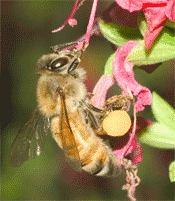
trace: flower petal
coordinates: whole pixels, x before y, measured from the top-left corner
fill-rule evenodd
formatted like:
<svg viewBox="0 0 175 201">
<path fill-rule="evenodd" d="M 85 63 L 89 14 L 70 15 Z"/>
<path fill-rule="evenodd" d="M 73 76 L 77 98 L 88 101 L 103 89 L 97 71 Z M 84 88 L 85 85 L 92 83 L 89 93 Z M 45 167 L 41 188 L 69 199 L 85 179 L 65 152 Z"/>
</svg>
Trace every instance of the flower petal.
<svg viewBox="0 0 175 201">
<path fill-rule="evenodd" d="M 143 152 L 139 143 L 136 138 L 136 135 L 142 130 L 148 126 L 154 124 L 151 121 L 146 119 L 142 117 L 138 117 L 137 120 L 136 130 L 136 134 L 133 138 L 131 142 L 130 141 L 129 149 L 126 151 L 125 156 L 129 155 L 129 156 L 134 164 L 137 165 L 142 161 L 143 157 Z M 129 132 L 129 133 L 131 137 L 132 125 Z"/>
<path fill-rule="evenodd" d="M 148 25 L 148 29 L 151 33 L 156 27 L 159 27 L 167 18 L 165 14 L 166 7 L 164 6 L 160 7 L 150 7 L 145 9 L 145 14 L 147 21 Z"/>
<path fill-rule="evenodd" d="M 117 49 L 116 56 L 114 57 L 113 64 L 113 73 L 116 80 L 122 89 L 127 93 L 128 91 L 128 89 L 132 92 L 134 96 L 137 96 L 137 101 L 135 105 L 136 113 L 143 110 L 145 105 L 150 105 L 151 103 L 151 93 L 149 89 L 140 85 L 134 78 L 133 69 L 134 64 L 130 62 L 127 62 L 126 59 L 129 54 L 134 47 L 139 44 L 137 41 L 130 41 L 126 43 L 121 47 Z"/>
<path fill-rule="evenodd" d="M 89 21 L 87 28 L 85 39 L 86 44 L 89 44 L 91 33 L 93 27 L 95 16 L 96 13 L 98 0 L 94 0 L 93 3 L 93 4 L 90 16 Z"/>
<path fill-rule="evenodd" d="M 145 9 L 145 15 L 147 19 L 148 27 L 148 29 L 144 37 L 145 44 L 147 49 L 149 49 L 153 43 L 156 38 L 157 37 L 164 26 L 166 24 L 167 18 L 165 14 L 166 7 L 164 6 L 160 7 L 154 7 L 150 8 L 150 7 Z"/>
<path fill-rule="evenodd" d="M 73 27 L 73 26 L 77 25 L 77 20 L 75 19 L 69 19 L 68 21 L 69 25 Z"/>
<path fill-rule="evenodd" d="M 134 137 L 131 143 L 131 145 L 133 148 L 132 152 L 131 153 L 131 159 L 134 164 L 137 165 L 142 161 L 143 157 L 143 152 L 141 147 L 136 138 L 137 137 Z M 126 155 L 128 154 L 127 152 Z"/>
<path fill-rule="evenodd" d="M 69 24 L 69 21 L 74 20 L 73 17 L 77 9 L 78 0 L 75 0 L 72 11 L 71 12 L 68 18 L 63 24 L 62 26 L 57 29 L 52 31 L 52 33 L 58 32 L 59 31 L 63 29 L 68 22 Z"/>
<path fill-rule="evenodd" d="M 173 0 L 171 0 L 167 2 L 167 6 L 165 14 L 166 14 L 167 18 L 171 20 L 171 21 L 175 21 L 175 1 Z"/>
<path fill-rule="evenodd" d="M 93 91 L 94 96 L 92 97 L 91 102 L 95 107 L 100 108 L 104 105 L 106 96 L 108 90 L 114 83 L 114 79 L 113 75 L 106 75 L 104 74 L 99 80 L 95 87 Z"/>
<path fill-rule="evenodd" d="M 109 138 L 112 147 L 114 151 L 113 152 L 116 156 L 118 161 L 120 162 L 120 160 L 124 157 L 129 157 L 135 165 L 137 165 L 142 161 L 143 157 L 143 153 L 140 145 L 136 138 L 136 135 L 142 130 L 148 126 L 153 124 L 151 121 L 141 117 L 138 117 L 137 119 L 136 132 L 134 135 L 132 132 L 133 128 L 133 124 L 131 127 L 128 133 L 124 136 L 116 138 L 116 137 L 111 140 Z M 132 120 L 133 122 L 133 119 Z"/>
<path fill-rule="evenodd" d="M 143 5 L 143 2 L 141 0 L 137 1 L 139 0 L 128 0 L 130 1 L 126 0 L 115 0 L 117 4 L 123 8 L 123 9 L 128 10 L 131 12 L 141 10 Z"/>
<path fill-rule="evenodd" d="M 141 162 L 143 157 L 143 153 L 141 147 L 138 142 L 134 133 L 134 136 L 130 131 L 126 136 L 130 135 L 129 136 L 129 138 L 127 144 L 122 147 L 123 148 L 118 149 L 118 145 L 113 144 L 113 148 L 114 150 L 113 152 L 116 156 L 118 162 L 120 165 L 121 160 L 125 157 L 129 157 L 130 160 L 136 165 L 137 165 Z M 116 139 L 120 141 L 120 138 L 118 138 Z"/>
</svg>

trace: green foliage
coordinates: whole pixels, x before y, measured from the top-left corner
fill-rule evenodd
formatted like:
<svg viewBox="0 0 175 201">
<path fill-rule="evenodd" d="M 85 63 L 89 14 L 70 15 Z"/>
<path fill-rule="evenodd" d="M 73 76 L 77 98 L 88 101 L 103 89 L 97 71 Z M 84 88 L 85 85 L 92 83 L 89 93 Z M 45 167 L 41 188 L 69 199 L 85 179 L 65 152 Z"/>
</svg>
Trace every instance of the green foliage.
<svg viewBox="0 0 175 201">
<path fill-rule="evenodd" d="M 168 19 L 167 18 L 166 26 L 171 28 L 175 28 L 175 22 L 173 22 Z"/>
<path fill-rule="evenodd" d="M 151 126 L 149 126 L 141 131 L 139 138 L 142 142 L 155 147 L 165 149 L 174 149 L 175 147 L 175 110 L 164 100 L 157 94 L 154 91 L 153 93 L 152 106 L 152 110 L 155 117 L 158 122 L 155 123 Z"/>
<path fill-rule="evenodd" d="M 163 124 L 169 128 L 171 130 L 175 132 L 175 110 L 163 99 L 155 92 L 153 92 L 153 97 L 152 101 L 153 101 L 151 106 L 152 108 L 153 113 L 159 123 Z"/>
<path fill-rule="evenodd" d="M 146 50 L 145 45 L 145 41 L 144 43 L 143 36 L 145 35 L 147 28 L 147 24 L 146 19 L 143 13 L 141 12 L 139 13 L 138 22 L 139 28 L 135 28 L 127 27 L 116 24 L 110 22 L 110 23 L 100 20 L 99 25 L 101 31 L 105 38 L 106 38 L 115 45 L 120 46 L 124 45 L 127 41 L 133 40 L 137 41 L 141 44 L 138 45 L 132 50 L 127 59 L 128 61 L 138 65 L 148 65 L 162 62 L 175 58 L 175 33 L 174 29 L 170 29 L 165 27 L 163 29 L 155 40 L 153 45 L 152 46 L 149 50 Z"/>
<path fill-rule="evenodd" d="M 143 38 L 139 30 L 139 28 L 134 28 L 123 26 L 117 24 L 104 22 L 103 20 L 100 20 L 99 25 L 101 31 L 105 38 L 107 38 L 109 41 L 118 46 L 121 46 L 130 40 L 136 40 L 140 42 L 142 39 Z"/>
<path fill-rule="evenodd" d="M 139 138 L 142 142 L 154 147 L 165 149 L 175 149 L 175 135 L 174 131 L 171 130 L 166 126 L 162 124 L 158 123 L 154 123 L 154 125 L 152 126 L 147 127 L 146 129 L 142 130 L 141 135 Z"/>
<path fill-rule="evenodd" d="M 141 33 L 144 38 L 144 36 L 147 30 L 147 22 L 144 14 L 143 11 L 140 11 L 138 17 L 138 25 Z"/>
<path fill-rule="evenodd" d="M 116 53 L 113 53 L 108 59 L 105 65 L 105 69 L 104 67 L 105 71 L 104 73 L 108 75 L 112 75 L 113 73 L 113 60 L 115 56 Z"/>
<path fill-rule="evenodd" d="M 151 50 L 146 50 L 145 47 L 144 41 L 141 41 L 140 44 L 133 48 L 128 57 L 127 58 L 128 61 L 138 65 L 148 65 L 166 61 L 167 60 L 169 60 L 175 58 L 175 31 L 167 28 L 163 28 L 163 29 L 159 35 L 154 42 L 153 46 L 149 49 Z"/>
<path fill-rule="evenodd" d="M 175 182 L 175 161 L 174 161 L 170 164 L 169 169 L 169 177 L 171 182 Z"/>
</svg>

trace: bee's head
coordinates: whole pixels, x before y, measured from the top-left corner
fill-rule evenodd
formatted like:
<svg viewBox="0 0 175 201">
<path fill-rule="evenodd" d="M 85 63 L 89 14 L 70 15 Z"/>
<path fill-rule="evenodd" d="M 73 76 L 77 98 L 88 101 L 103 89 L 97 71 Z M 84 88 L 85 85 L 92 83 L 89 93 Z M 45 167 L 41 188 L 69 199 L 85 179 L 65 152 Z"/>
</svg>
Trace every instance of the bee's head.
<svg viewBox="0 0 175 201">
<path fill-rule="evenodd" d="M 64 74 L 62 75 L 68 74 L 75 70 L 76 68 L 79 64 L 81 60 L 80 59 L 82 52 L 83 51 L 74 49 L 72 51 L 68 50 L 62 51 L 58 53 L 49 54 L 47 55 L 43 55 L 38 61 L 38 67 L 37 72 L 39 73 L 46 72 L 47 70 L 48 74 L 50 72 L 60 74 Z"/>
</svg>

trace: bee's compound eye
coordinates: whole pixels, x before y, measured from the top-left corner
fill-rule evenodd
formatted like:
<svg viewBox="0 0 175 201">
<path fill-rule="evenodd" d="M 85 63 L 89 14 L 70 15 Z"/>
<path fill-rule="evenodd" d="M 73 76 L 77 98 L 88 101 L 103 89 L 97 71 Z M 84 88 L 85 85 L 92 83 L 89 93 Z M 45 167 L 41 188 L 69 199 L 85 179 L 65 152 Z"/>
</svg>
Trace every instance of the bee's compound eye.
<svg viewBox="0 0 175 201">
<path fill-rule="evenodd" d="M 66 66 L 66 65 L 69 61 L 68 58 L 64 57 L 60 58 L 59 58 L 55 60 L 51 63 L 51 70 L 54 71 L 58 71 L 59 72 L 65 70 Z"/>
<path fill-rule="evenodd" d="M 79 60 L 77 59 L 75 59 L 70 66 L 68 70 L 68 73 L 70 73 L 75 70 L 79 63 Z"/>
</svg>

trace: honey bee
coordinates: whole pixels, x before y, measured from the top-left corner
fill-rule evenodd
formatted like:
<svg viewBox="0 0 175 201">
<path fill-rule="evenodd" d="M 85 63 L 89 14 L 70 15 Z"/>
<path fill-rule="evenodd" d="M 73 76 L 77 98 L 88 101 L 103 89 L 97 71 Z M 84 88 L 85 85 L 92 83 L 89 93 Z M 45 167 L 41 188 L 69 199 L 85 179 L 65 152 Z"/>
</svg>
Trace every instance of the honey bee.
<svg viewBox="0 0 175 201">
<path fill-rule="evenodd" d="M 101 124 L 104 115 L 105 107 L 110 108 L 114 105 L 113 109 L 117 109 L 116 104 L 106 104 L 103 110 L 98 109 L 91 105 L 88 97 L 88 93 L 84 83 L 83 82 L 86 77 L 86 72 L 82 68 L 78 68 L 82 56 L 83 50 L 71 49 L 73 50 L 64 50 L 58 51 L 55 45 L 54 53 L 42 56 L 38 61 L 38 65 L 37 72 L 41 74 L 38 82 L 37 89 L 38 106 L 37 107 L 32 114 L 29 120 L 18 134 L 12 145 L 10 158 L 12 166 L 19 166 L 29 159 L 40 155 L 46 141 L 46 137 L 49 127 L 52 132 L 53 137 L 60 148 L 63 149 L 66 158 L 73 168 L 79 171 L 83 170 L 91 174 L 98 176 L 116 177 L 121 167 L 119 166 L 115 156 L 112 151 L 97 134 L 98 134 L 102 131 Z"/>
</svg>

